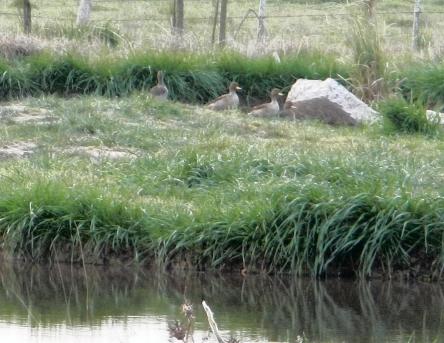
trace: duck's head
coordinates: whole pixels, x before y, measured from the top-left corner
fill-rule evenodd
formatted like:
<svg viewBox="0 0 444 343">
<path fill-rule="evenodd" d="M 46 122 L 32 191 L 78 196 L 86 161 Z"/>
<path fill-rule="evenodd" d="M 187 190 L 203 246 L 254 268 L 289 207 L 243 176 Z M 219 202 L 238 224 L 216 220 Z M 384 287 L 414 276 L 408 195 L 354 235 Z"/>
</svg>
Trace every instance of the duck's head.
<svg viewBox="0 0 444 343">
<path fill-rule="evenodd" d="M 280 89 L 275 88 L 271 90 L 271 96 L 272 100 L 274 97 L 274 99 L 278 97 L 278 96 L 282 96 L 285 94 L 281 93 Z"/>
<path fill-rule="evenodd" d="M 243 88 L 240 88 L 238 83 L 233 81 L 233 82 L 230 83 L 229 90 L 231 92 L 237 92 L 235 91 L 240 90 Z"/>
</svg>

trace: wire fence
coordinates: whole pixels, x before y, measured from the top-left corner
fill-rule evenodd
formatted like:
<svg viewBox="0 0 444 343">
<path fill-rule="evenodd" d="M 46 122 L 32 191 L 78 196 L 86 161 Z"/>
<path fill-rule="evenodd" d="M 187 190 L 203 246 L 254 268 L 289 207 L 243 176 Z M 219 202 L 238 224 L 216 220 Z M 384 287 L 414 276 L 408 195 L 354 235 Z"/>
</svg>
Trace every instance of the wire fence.
<svg viewBox="0 0 444 343">
<path fill-rule="evenodd" d="M 145 33 L 150 35 L 163 34 L 172 26 L 174 20 L 171 11 L 172 0 L 93 0 L 92 16 L 89 22 L 93 25 L 118 25 L 125 35 L 141 36 Z M 306 36 L 331 36 L 336 34 L 340 36 L 345 29 L 342 21 L 355 16 L 354 12 L 344 11 L 345 7 L 314 4 L 306 7 L 302 11 L 299 6 L 295 12 L 290 5 L 283 7 L 282 2 L 269 2 L 267 6 L 267 14 L 262 17 L 267 26 L 267 33 L 277 35 L 283 32 L 288 34 L 294 26 L 294 35 Z M 184 19 L 185 30 L 196 36 L 209 36 L 214 29 L 215 23 L 215 17 L 213 1 L 205 0 L 185 0 L 186 8 Z M 64 1 L 63 6 L 59 3 L 49 2 L 45 4 L 37 2 L 32 10 L 31 17 L 34 25 L 44 26 L 53 23 L 64 23 L 72 27 L 75 26 L 78 5 L 78 1 Z M 396 10 L 388 9 L 376 11 L 372 14 L 388 24 L 383 33 L 384 37 L 407 37 L 412 35 L 412 27 L 415 10 Z M 230 23 L 231 37 L 241 38 L 239 33 L 243 28 L 246 36 L 252 37 L 255 33 L 257 22 L 259 18 L 254 9 L 248 6 L 241 6 L 239 2 L 230 2 L 230 8 L 236 7 L 240 10 L 232 11 L 225 19 Z M 429 23 L 422 26 L 422 35 L 431 41 L 439 37 L 444 27 L 444 20 L 439 16 L 444 15 L 444 11 L 436 7 L 432 10 L 423 10 L 419 12 L 423 21 Z M 9 6 L 0 7 L 0 30 L 7 29 L 8 24 L 4 22 L 19 24 L 22 16 L 20 9 Z M 250 6 L 258 1 L 249 1 Z M 193 11 L 186 12 L 191 6 Z M 213 31 L 212 35 L 213 42 L 215 33 Z M 430 37 L 424 35 L 425 31 Z M 312 21 L 324 21 L 321 23 Z"/>
<path fill-rule="evenodd" d="M 266 15 L 262 18 L 266 19 L 289 18 L 314 17 L 337 17 L 342 16 L 349 17 L 353 17 L 355 14 L 339 12 L 337 13 L 325 12 L 327 13 L 313 14 L 296 14 L 274 15 Z M 139 21 L 153 21 L 151 20 L 167 21 L 171 20 L 171 16 L 155 16 L 151 17 L 117 19 L 112 18 L 102 19 L 91 19 L 90 22 L 99 22 L 103 21 L 112 22 L 119 22 L 136 20 Z M 58 17 L 37 15 L 33 14 L 31 17 L 51 20 L 56 21 L 64 20 L 69 21 L 75 21 L 77 16 L 72 16 L 69 18 L 62 18 Z M 414 11 L 397 11 L 395 12 L 375 12 L 375 15 L 379 16 L 388 15 L 396 15 L 405 14 L 413 15 Z M 214 19 L 215 18 L 210 16 L 204 17 L 185 16 L 185 20 L 201 20 L 205 21 Z M 19 17 L 22 15 L 16 11 L 14 12 L 0 12 L 0 16 L 6 16 Z M 429 15 L 438 14 L 444 14 L 444 11 L 422 11 L 421 14 Z M 228 16 L 227 19 L 243 19 L 245 16 Z M 124 1 L 137 2 L 147 1 L 145 0 L 122 0 Z M 54 6 L 54 8 L 60 8 L 60 6 Z M 257 19 L 253 17 L 249 17 L 249 19 Z M 156 1 L 166 1 L 164 0 L 153 0 Z M 200 0 L 190 0 L 193 1 L 202 1 Z M 109 2 L 107 1 L 99 1 L 102 2 Z"/>
</svg>

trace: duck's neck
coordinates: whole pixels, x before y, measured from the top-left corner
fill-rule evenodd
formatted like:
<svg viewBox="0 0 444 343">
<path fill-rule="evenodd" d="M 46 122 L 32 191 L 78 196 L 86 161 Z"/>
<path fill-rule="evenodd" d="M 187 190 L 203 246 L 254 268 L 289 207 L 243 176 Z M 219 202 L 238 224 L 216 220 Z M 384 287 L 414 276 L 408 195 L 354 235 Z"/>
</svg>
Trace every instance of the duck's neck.
<svg viewBox="0 0 444 343">
<path fill-rule="evenodd" d="M 159 85 L 164 86 L 164 82 L 163 75 L 161 74 L 159 75 L 158 76 L 158 83 Z"/>
</svg>

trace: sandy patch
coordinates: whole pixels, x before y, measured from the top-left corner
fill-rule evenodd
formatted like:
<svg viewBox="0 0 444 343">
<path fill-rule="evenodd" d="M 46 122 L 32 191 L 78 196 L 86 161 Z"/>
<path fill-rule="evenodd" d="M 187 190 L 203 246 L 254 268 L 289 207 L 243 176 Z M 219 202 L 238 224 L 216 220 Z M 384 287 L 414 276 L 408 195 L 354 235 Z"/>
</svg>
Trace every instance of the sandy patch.
<svg viewBox="0 0 444 343">
<path fill-rule="evenodd" d="M 9 105 L 7 106 L 0 106 L 0 119 L 7 120 L 14 123 L 19 124 L 29 124 L 29 123 L 38 125 L 56 123 L 61 119 L 52 115 L 51 111 L 41 108 L 35 108 L 29 107 L 22 105 Z"/>
<path fill-rule="evenodd" d="M 135 159 L 140 155 L 140 151 L 129 149 L 113 149 L 105 147 L 74 147 L 63 150 L 63 153 L 70 155 L 74 155 L 83 156 L 89 157 L 92 161 L 109 160 L 131 160 Z"/>
<path fill-rule="evenodd" d="M 24 158 L 29 156 L 33 154 L 38 146 L 34 143 L 30 142 L 16 142 L 18 143 L 14 143 L 6 145 L 0 147 L 0 160 L 2 159 L 15 158 Z"/>
</svg>

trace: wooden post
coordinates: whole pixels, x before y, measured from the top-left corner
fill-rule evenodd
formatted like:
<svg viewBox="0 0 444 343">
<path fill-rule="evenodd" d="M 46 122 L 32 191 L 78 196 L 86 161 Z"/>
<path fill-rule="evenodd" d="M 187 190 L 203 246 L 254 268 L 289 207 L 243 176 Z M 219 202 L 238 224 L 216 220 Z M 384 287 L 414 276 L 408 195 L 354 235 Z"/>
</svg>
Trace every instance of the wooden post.
<svg viewBox="0 0 444 343">
<path fill-rule="evenodd" d="M 173 10 L 172 8 L 173 20 L 172 22 L 173 26 L 173 33 L 176 34 L 182 35 L 182 34 L 184 30 L 184 0 L 173 0 Z"/>
<path fill-rule="evenodd" d="M 420 30 L 419 26 L 420 22 L 421 4 L 421 0 L 415 0 L 413 16 L 413 22 L 412 43 L 412 47 L 414 51 L 416 51 L 420 50 Z"/>
<path fill-rule="evenodd" d="M 258 26 L 257 41 L 262 44 L 265 40 L 266 33 L 265 22 L 265 16 L 266 0 L 259 0 L 258 21 Z"/>
<path fill-rule="evenodd" d="M 226 30 L 227 12 L 228 0 L 221 0 L 220 20 L 219 44 L 221 48 L 225 47 L 226 43 Z"/>
<path fill-rule="evenodd" d="M 32 25 L 31 16 L 31 5 L 30 0 L 23 0 L 23 20 L 24 30 L 25 34 L 30 34 L 31 32 L 31 23 Z"/>
<path fill-rule="evenodd" d="M 176 7 L 176 0 L 172 0 L 172 7 L 171 11 L 172 21 L 172 32 L 173 34 L 176 27 L 177 17 L 176 19 L 177 14 Z"/>
<path fill-rule="evenodd" d="M 364 2 L 365 4 L 368 16 L 370 18 L 374 16 L 374 12 L 376 3 L 376 0 L 365 0 Z"/>
<path fill-rule="evenodd" d="M 215 11 L 213 24 L 212 33 L 212 46 L 214 46 L 216 37 L 216 29 L 218 20 L 219 12 L 219 0 L 216 0 L 215 5 Z"/>
<path fill-rule="evenodd" d="M 92 0 L 80 0 L 80 2 L 77 15 L 76 25 L 81 26 L 87 25 L 90 19 L 90 15 L 92 6 Z"/>
</svg>

